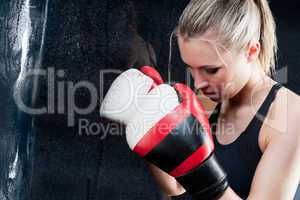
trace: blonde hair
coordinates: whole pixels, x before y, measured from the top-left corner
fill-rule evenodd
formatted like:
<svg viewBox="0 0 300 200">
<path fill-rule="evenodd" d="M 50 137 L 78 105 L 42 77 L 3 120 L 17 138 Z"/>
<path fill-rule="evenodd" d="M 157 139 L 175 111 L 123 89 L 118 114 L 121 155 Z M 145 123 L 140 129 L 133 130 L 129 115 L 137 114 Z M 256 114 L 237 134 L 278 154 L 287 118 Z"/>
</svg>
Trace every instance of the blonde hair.
<svg viewBox="0 0 300 200">
<path fill-rule="evenodd" d="M 190 2 L 184 10 L 179 20 L 178 25 L 176 28 L 176 33 L 183 37 L 188 38 L 200 36 L 208 30 L 212 30 L 218 34 L 218 39 L 221 43 L 221 44 L 227 48 L 233 48 L 242 49 L 246 47 L 253 38 L 260 41 L 261 47 L 260 53 L 258 59 L 264 72 L 269 75 L 274 71 L 276 62 L 277 46 L 277 42 L 274 19 L 269 6 L 267 0 L 191 0 Z"/>
</svg>

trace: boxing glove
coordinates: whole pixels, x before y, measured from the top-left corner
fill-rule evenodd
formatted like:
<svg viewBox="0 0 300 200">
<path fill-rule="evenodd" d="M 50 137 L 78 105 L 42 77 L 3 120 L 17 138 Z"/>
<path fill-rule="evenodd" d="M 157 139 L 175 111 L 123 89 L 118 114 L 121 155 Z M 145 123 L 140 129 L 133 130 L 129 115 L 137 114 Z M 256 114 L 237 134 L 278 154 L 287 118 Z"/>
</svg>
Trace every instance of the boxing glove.
<svg viewBox="0 0 300 200">
<path fill-rule="evenodd" d="M 203 107 L 196 96 L 190 88 L 185 85 L 180 83 L 170 84 L 164 84 L 161 78 L 157 78 L 159 74 L 154 70 L 142 68 L 141 71 L 134 69 L 127 70 L 118 77 L 113 83 L 102 103 L 100 110 L 100 115 L 110 119 L 119 121 L 126 124 L 126 137 L 129 147 L 136 153 L 172 176 L 192 195 L 194 200 L 203 199 L 215 199 L 222 195 L 228 185 L 226 175 L 213 154 L 214 146 L 209 124 Z"/>
</svg>

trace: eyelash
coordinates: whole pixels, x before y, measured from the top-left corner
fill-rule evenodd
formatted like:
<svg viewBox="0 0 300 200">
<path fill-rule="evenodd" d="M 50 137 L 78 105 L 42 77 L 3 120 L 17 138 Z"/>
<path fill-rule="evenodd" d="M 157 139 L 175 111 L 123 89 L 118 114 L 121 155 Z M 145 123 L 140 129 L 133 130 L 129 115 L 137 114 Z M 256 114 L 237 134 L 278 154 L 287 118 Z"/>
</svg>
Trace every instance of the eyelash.
<svg viewBox="0 0 300 200">
<path fill-rule="evenodd" d="M 219 68 L 220 67 L 215 67 L 217 68 L 206 68 L 205 71 L 207 74 L 216 74 L 218 72 Z"/>
<path fill-rule="evenodd" d="M 221 67 L 216 67 L 212 68 L 206 68 L 202 69 L 204 72 L 210 75 L 213 75 L 217 73 Z M 192 71 L 191 67 L 188 66 L 188 68 L 191 72 Z"/>
</svg>

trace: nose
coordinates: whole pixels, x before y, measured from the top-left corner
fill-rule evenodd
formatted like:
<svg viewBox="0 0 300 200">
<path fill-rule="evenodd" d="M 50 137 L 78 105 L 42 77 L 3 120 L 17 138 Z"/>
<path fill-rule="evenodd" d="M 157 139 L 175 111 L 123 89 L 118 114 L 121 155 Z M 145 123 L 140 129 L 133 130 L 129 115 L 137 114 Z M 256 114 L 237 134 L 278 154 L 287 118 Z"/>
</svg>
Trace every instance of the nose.
<svg viewBox="0 0 300 200">
<path fill-rule="evenodd" d="M 209 83 L 208 85 L 208 81 L 204 80 L 196 79 L 194 79 L 194 88 L 198 90 L 199 89 L 203 89 L 207 87 L 208 87 Z"/>
<path fill-rule="evenodd" d="M 196 90 L 206 88 L 208 86 L 208 82 L 201 73 L 197 72 L 191 70 L 191 73 L 194 80 L 194 87 Z"/>
</svg>

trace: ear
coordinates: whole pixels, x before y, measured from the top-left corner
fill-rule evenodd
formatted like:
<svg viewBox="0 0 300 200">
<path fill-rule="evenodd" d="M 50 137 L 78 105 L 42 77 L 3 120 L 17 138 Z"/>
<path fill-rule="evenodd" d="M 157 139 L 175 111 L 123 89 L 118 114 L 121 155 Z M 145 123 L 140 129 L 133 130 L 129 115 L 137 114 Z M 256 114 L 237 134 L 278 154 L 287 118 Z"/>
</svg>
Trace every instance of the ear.
<svg viewBox="0 0 300 200">
<path fill-rule="evenodd" d="M 259 42 L 258 41 L 252 42 L 254 41 L 250 42 L 249 43 L 247 47 L 247 62 L 250 63 L 255 61 L 258 57 L 260 52 L 261 46 Z"/>
</svg>

